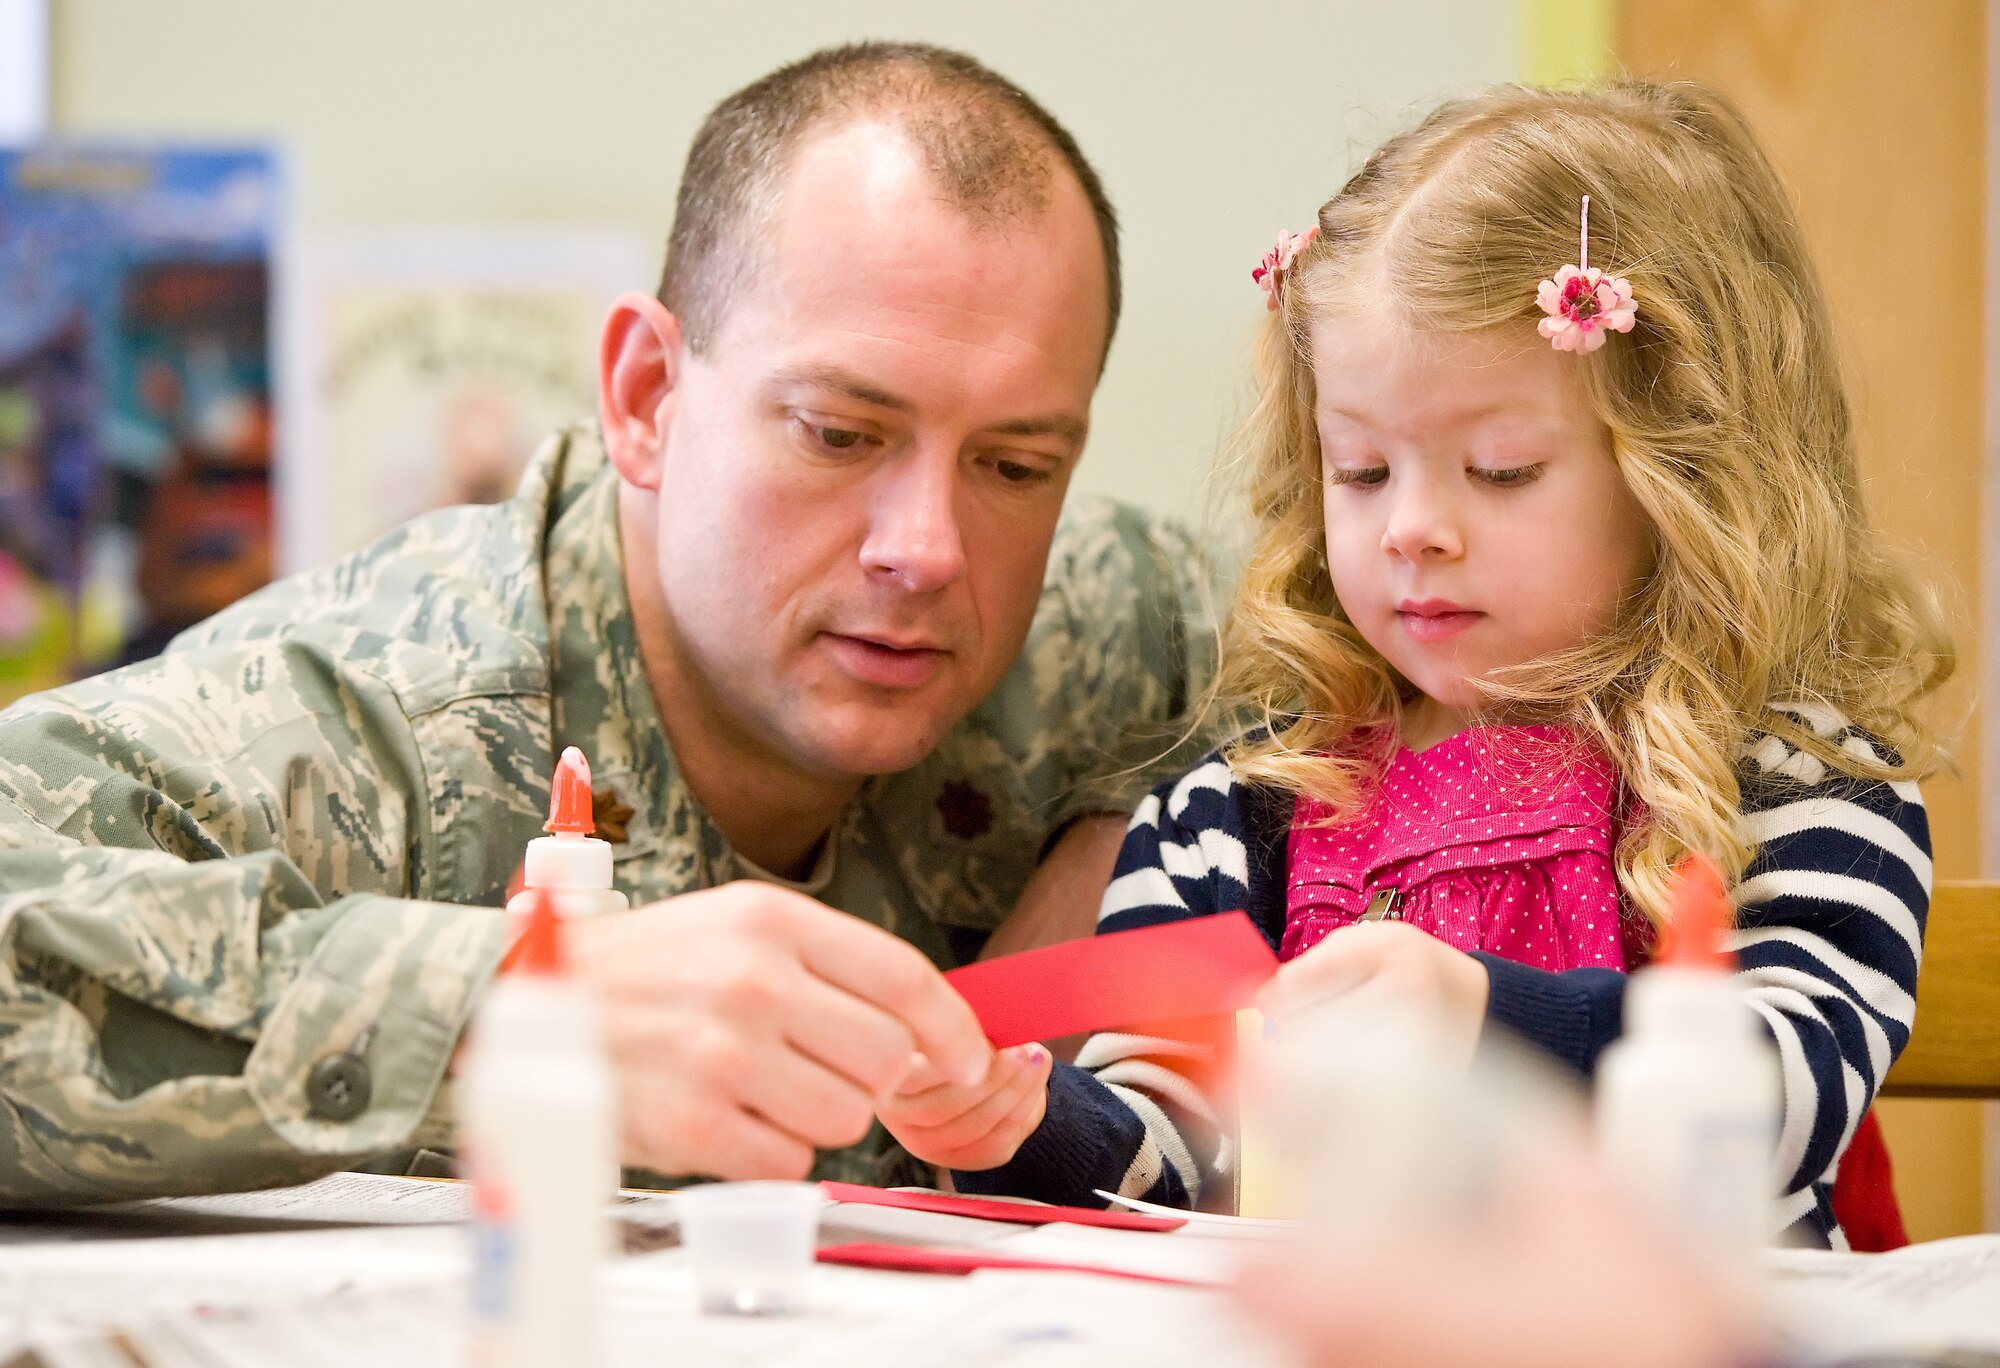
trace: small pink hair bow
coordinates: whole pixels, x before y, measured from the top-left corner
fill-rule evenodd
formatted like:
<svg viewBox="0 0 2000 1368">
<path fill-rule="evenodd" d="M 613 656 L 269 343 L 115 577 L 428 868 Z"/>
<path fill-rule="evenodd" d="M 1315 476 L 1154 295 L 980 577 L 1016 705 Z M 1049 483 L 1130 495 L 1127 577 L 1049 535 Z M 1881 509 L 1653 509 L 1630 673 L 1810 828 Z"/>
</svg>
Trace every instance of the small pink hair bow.
<svg viewBox="0 0 2000 1368">
<path fill-rule="evenodd" d="M 1629 332 L 1634 328 L 1637 304 L 1628 280 L 1621 276 L 1607 276 L 1599 269 L 1588 266 L 1588 212 L 1590 196 L 1582 196 L 1580 248 L 1578 264 L 1562 266 L 1553 277 L 1539 282 L 1537 304 L 1547 316 L 1538 322 L 1538 331 L 1559 351 L 1588 353 L 1603 345 L 1608 331 Z"/>
<path fill-rule="evenodd" d="M 1301 233 L 1280 232 L 1274 247 L 1264 255 L 1259 266 L 1251 271 L 1252 278 L 1264 291 L 1267 297 L 1267 311 L 1276 311 L 1280 305 L 1280 293 L 1285 277 L 1302 251 L 1316 236 L 1319 230 L 1316 224 Z"/>
</svg>

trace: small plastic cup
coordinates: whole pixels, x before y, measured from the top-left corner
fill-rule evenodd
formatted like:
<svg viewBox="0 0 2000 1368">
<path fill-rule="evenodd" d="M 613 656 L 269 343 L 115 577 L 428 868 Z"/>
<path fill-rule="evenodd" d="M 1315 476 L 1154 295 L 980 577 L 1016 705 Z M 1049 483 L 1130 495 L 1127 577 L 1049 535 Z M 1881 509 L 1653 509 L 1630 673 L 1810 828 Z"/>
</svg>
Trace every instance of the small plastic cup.
<svg viewBox="0 0 2000 1368">
<path fill-rule="evenodd" d="M 795 1313 L 806 1308 L 808 1279 L 814 1257 L 819 1217 L 826 1200 L 814 1184 L 778 1182 L 731 1182 L 692 1187 L 675 1194 L 682 1240 L 692 1260 L 701 1310 L 709 1314 L 768 1315 Z"/>
</svg>

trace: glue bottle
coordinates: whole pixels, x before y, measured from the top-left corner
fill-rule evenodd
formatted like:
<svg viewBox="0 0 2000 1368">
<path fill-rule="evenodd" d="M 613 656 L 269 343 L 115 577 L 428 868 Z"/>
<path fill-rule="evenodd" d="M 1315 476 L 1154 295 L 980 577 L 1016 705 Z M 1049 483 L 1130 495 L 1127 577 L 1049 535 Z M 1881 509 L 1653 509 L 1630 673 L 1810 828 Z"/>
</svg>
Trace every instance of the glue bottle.
<svg viewBox="0 0 2000 1368">
<path fill-rule="evenodd" d="M 1708 858 L 1691 854 L 1676 867 L 1671 895 L 1672 919 L 1662 932 L 1660 954 L 1651 966 L 1635 971 L 1625 997 L 1625 1034 L 1605 1052 L 1598 1072 L 1596 1118 L 1600 1151 L 1610 1179 L 1632 1194 L 1667 1229 L 1687 1239 L 1712 1259 L 1746 1273 L 1772 1235 L 1777 1183 L 1774 1158 L 1782 1104 L 1776 1052 L 1757 1015 L 1731 983 L 1734 961 L 1722 942 L 1733 919 L 1720 872 Z"/>
<path fill-rule="evenodd" d="M 461 1153 L 474 1186 L 474 1237 L 471 1362 L 477 1368 L 541 1368 L 558 1363 L 592 1368 L 603 1361 L 597 1272 L 611 1253 L 611 1199 L 616 1169 L 614 1085 L 596 1001 L 566 974 L 563 922 L 549 894 L 534 891 L 511 967 L 491 986 L 472 1023 L 469 1057 L 459 1079 Z"/>
<path fill-rule="evenodd" d="M 612 848 L 607 842 L 594 838 L 592 783 L 589 765 L 581 750 L 571 745 L 562 752 L 553 777 L 550 816 L 544 828 L 549 834 L 528 843 L 522 871 L 522 890 L 509 900 L 507 911 L 517 918 L 525 915 L 533 892 L 544 891 L 552 894 L 556 911 L 567 917 L 626 911 L 630 905 L 624 893 L 614 890 Z"/>
</svg>

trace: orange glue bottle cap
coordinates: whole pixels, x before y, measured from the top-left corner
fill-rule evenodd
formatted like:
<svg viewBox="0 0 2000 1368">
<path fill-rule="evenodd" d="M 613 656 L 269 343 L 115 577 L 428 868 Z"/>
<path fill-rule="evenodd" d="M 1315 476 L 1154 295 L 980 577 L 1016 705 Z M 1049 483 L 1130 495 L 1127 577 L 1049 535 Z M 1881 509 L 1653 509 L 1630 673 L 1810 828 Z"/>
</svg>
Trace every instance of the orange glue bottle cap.
<svg viewBox="0 0 2000 1368">
<path fill-rule="evenodd" d="M 1730 900 L 1720 871 L 1714 861 L 1699 852 L 1689 852 L 1674 867 L 1669 893 L 1670 919 L 1661 932 L 1659 952 L 1654 963 L 1699 971 L 1727 974 L 1735 968 L 1734 956 L 1725 948 L 1725 938 L 1734 921 Z"/>
<path fill-rule="evenodd" d="M 589 764 L 582 751 L 573 746 L 563 750 L 552 777 L 549 817 L 543 827 L 549 834 L 529 841 L 521 870 L 527 888 L 607 893 L 614 888 L 613 847 L 592 835 L 595 829 L 592 778 Z M 573 902 L 561 905 L 558 910 L 567 916 L 579 913 Z M 520 912 L 526 909 L 510 899 L 509 906 Z"/>
<path fill-rule="evenodd" d="M 550 816 L 543 829 L 553 834 L 587 836 L 595 831 L 591 775 L 588 762 L 579 747 L 571 746 L 563 751 L 553 776 Z"/>
</svg>

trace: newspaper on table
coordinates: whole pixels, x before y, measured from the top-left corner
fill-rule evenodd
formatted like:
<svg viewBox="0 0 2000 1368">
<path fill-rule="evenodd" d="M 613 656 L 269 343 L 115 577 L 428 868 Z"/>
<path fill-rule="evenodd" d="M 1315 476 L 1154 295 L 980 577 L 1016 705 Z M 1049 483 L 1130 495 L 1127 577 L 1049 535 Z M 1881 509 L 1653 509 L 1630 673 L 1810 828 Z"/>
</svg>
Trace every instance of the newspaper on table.
<svg viewBox="0 0 2000 1368">
<path fill-rule="evenodd" d="M 346 1173 L 314 1184 L 275 1192 L 149 1202 L 12 1221 L 13 1240 L 0 1244 L 0 1364 L 8 1368 L 198 1368 L 266 1364 L 298 1368 L 451 1364 L 464 1360 L 469 1259 L 462 1186 Z M 764 1319 L 702 1316 L 691 1270 L 678 1242 L 671 1195 L 626 1193 L 614 1207 L 627 1255 L 608 1267 L 602 1287 L 610 1366 L 668 1362 L 807 1368 L 852 1363 L 878 1368 L 942 1368 L 946 1365 L 1096 1365 L 1134 1355 L 1164 1365 L 1226 1362 L 1256 1368 L 1284 1361 L 1255 1344 L 1226 1292 L 1066 1274 L 925 1277 L 826 1267 L 815 1270 L 811 1308 L 801 1316 Z M 870 1206 L 835 1205 L 826 1211 L 822 1239 L 970 1248 L 1018 1239 L 1024 1228 L 957 1216 Z M 1170 1256 L 1141 1236 L 1139 1245 L 1093 1244 L 1092 1261 L 1151 1266 Z M 1045 1240 L 1079 1227 L 1043 1227 Z M 1215 1270 L 1214 1251 L 1202 1248 L 1203 1268 Z"/>
</svg>

